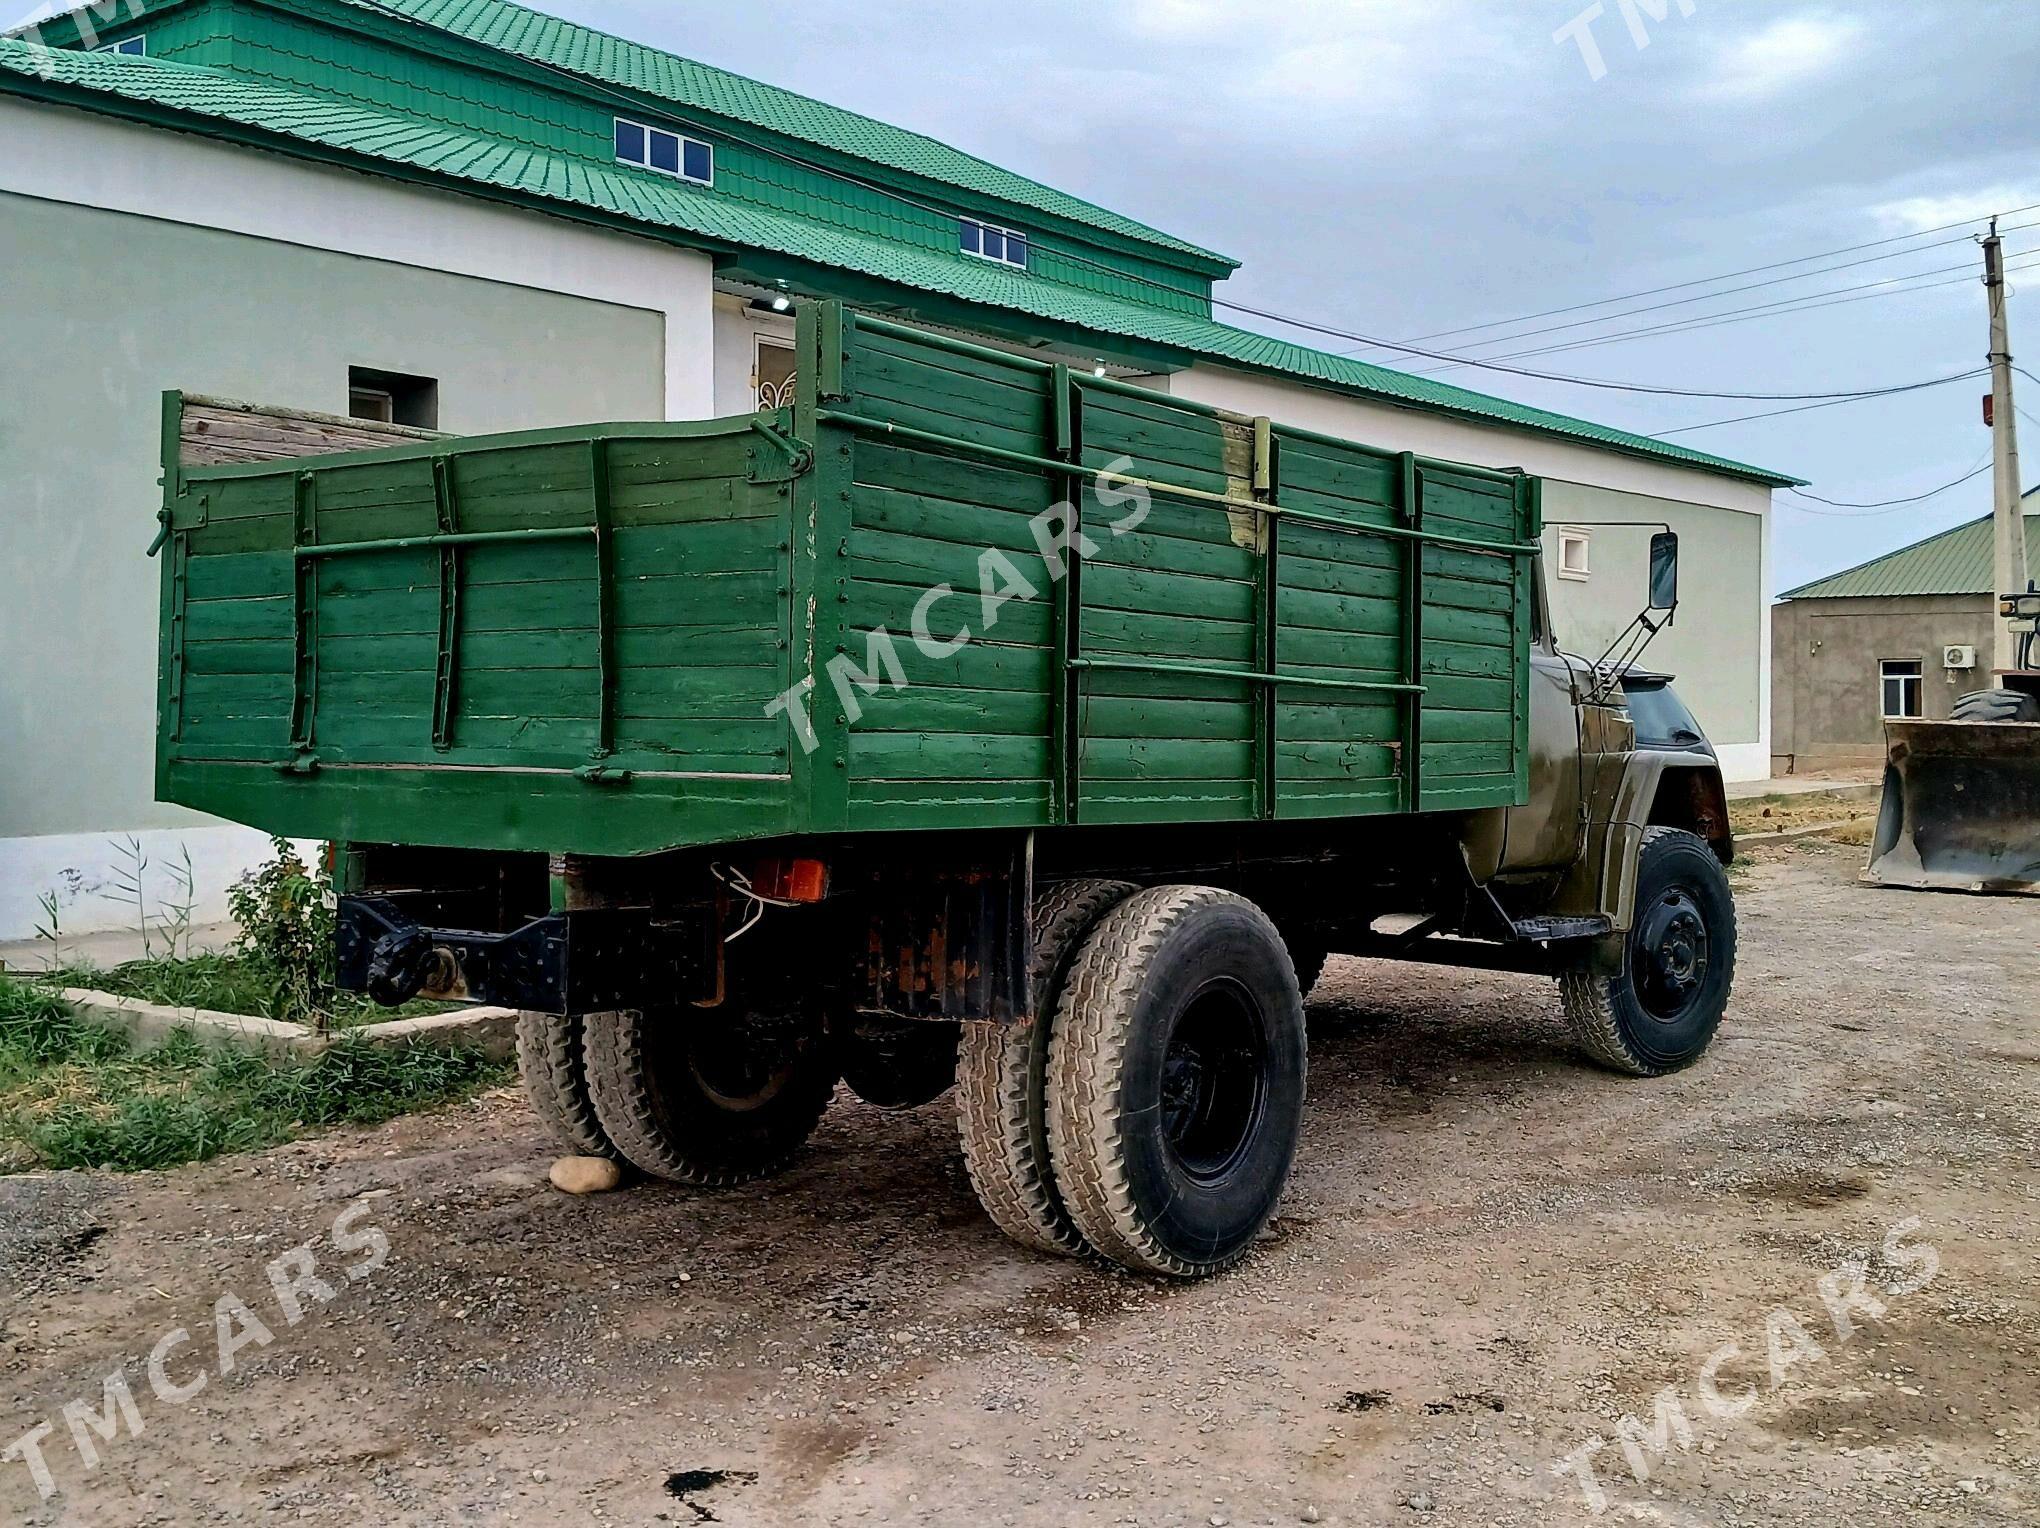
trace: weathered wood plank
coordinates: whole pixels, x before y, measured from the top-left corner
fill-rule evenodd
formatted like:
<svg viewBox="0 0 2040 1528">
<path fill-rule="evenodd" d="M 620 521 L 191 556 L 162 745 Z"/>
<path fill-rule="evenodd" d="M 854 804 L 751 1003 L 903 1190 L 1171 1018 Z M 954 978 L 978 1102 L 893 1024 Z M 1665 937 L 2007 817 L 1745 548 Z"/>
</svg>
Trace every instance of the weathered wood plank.
<svg viewBox="0 0 2040 1528">
<path fill-rule="evenodd" d="M 312 412 L 186 395 L 180 423 L 179 457 L 185 467 L 285 459 L 379 448 L 442 438 L 436 432 Z"/>
</svg>

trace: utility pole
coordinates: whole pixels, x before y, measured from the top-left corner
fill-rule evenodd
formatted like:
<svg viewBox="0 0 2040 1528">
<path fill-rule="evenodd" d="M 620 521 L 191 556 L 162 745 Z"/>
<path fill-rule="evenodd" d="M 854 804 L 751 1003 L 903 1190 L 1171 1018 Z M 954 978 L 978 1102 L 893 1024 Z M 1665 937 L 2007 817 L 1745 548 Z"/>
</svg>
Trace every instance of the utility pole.
<svg viewBox="0 0 2040 1528">
<path fill-rule="evenodd" d="M 2002 246 L 1994 217 L 1983 245 L 1990 316 L 1990 364 L 1992 373 L 1995 486 L 1993 610 L 1999 597 L 2027 591 L 2028 578 L 2011 354 Z M 2008 621 L 1994 620 L 1993 670 L 2000 673 L 2019 667 L 2019 636 Z"/>
</svg>

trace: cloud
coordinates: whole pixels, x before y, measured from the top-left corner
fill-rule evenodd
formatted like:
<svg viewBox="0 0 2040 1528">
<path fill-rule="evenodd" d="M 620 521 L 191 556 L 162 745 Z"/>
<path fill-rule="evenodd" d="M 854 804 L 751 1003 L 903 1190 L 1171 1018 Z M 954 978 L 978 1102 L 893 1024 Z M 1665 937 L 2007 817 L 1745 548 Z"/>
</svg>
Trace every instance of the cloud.
<svg viewBox="0 0 2040 1528">
<path fill-rule="evenodd" d="M 1406 124 L 1438 95 L 1460 101 L 1467 116 L 1482 115 L 1488 98 L 1476 89 L 1444 89 L 1447 81 L 1488 72 L 1504 39 L 1471 0 L 1437 0 L 1416 13 L 1402 0 L 1289 0 L 1279 8 L 1260 0 L 1130 0 L 1112 13 L 1113 21 L 1150 67 L 1164 68 L 1197 98 L 1228 110 L 1226 133 L 1347 133 L 1387 123 Z"/>
<path fill-rule="evenodd" d="M 1855 19 L 1822 13 L 1812 13 L 1780 19 L 1752 34 L 1736 40 L 1720 50 L 1703 94 L 1720 99 L 1753 100 L 1772 96 L 1800 84 L 1816 80 L 1853 52 L 1864 28 Z"/>
<path fill-rule="evenodd" d="M 1956 223 L 1985 218 L 1993 214 L 2040 205 L 2040 184 L 1997 183 L 1974 191 L 1937 195 L 1920 195 L 1888 201 L 1871 209 L 1872 217 L 1892 232 L 1907 233 L 1943 228 Z"/>
</svg>

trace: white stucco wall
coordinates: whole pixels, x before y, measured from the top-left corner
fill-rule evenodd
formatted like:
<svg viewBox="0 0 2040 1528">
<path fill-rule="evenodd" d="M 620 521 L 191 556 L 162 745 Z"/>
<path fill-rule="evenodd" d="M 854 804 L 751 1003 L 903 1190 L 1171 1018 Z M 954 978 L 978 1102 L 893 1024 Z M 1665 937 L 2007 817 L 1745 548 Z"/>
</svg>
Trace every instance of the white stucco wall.
<svg viewBox="0 0 2040 1528">
<path fill-rule="evenodd" d="M 1670 521 L 1682 536 L 1683 606 L 1675 629 L 1657 640 L 1645 662 L 1682 674 L 1681 688 L 1721 754 L 1724 772 L 1730 779 L 1762 779 L 1770 768 L 1770 489 L 1744 480 L 1569 442 L 1345 396 L 1254 374 L 1200 365 L 1167 376 L 1133 379 L 1176 396 L 1246 414 L 1260 415 L 1382 448 L 1495 468 L 1518 468 L 1546 479 L 1546 519 L 1553 528 L 1572 519 L 1614 520 L 1641 526 L 1658 519 Z M 1562 639 L 1595 657 L 1642 603 L 1641 563 L 1649 532 L 1601 529 L 1594 532 L 1600 557 L 1594 577 L 1582 584 L 1550 578 L 1554 623 Z"/>
<path fill-rule="evenodd" d="M 260 835 L 152 801 L 158 570 L 144 558 L 158 505 L 159 393 L 175 387 L 344 414 L 351 364 L 438 378 L 442 428 L 473 432 L 610 418 L 705 417 L 717 412 L 711 261 L 657 243 L 63 109 L 0 100 L 0 249 L 5 251 L 9 338 L 0 355 L 0 557 L 15 572 L 0 608 L 0 941 L 32 934 L 43 892 L 59 893 L 69 933 L 133 926 L 134 910 L 104 895 L 120 878 L 131 833 L 149 857 L 152 900 L 179 899 L 173 867 L 190 858 L 201 922 L 224 915 L 224 887 L 262 852 Z"/>
</svg>

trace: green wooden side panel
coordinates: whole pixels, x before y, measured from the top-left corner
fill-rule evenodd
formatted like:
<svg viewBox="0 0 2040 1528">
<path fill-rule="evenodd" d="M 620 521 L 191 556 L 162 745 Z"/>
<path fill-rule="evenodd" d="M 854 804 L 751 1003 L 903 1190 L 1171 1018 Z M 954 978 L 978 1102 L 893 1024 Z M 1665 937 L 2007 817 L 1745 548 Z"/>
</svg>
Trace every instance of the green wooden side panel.
<svg viewBox="0 0 2040 1528">
<path fill-rule="evenodd" d="M 790 683 L 790 484 L 784 452 L 745 419 L 700 425 L 610 426 L 534 433 L 267 464 L 170 470 L 164 714 L 158 743 L 167 796 L 217 810 L 264 771 L 259 801 L 279 779 L 290 807 L 260 825 L 332 836 L 405 836 L 426 842 L 503 844 L 508 823 L 542 847 L 595 842 L 616 853 L 659 846 L 638 836 L 657 817 L 616 806 L 622 796 L 698 801 L 721 834 L 783 827 L 789 820 L 788 728 L 765 709 Z M 465 801 L 490 779 L 503 798 L 498 816 L 412 817 L 419 777 L 391 771 L 423 771 Z M 671 811 L 653 832 L 678 842 L 705 826 Z M 361 802 L 392 813 L 380 831 L 362 832 Z M 573 805 L 530 818 L 527 801 L 562 795 Z M 594 807 L 606 826 L 574 824 Z"/>
<path fill-rule="evenodd" d="M 1528 496 L 1521 476 L 1425 463 L 1213 411 L 1043 364 L 851 315 L 832 339 L 811 325 L 809 371 L 828 378 L 807 405 L 822 457 L 843 474 L 820 501 L 845 506 L 841 531 L 822 534 L 843 619 L 822 641 L 873 687 L 848 708 L 817 668 L 822 753 L 844 796 L 832 825 L 874 829 L 948 822 L 967 804 L 974 820 L 1031 826 L 1309 817 L 1512 805 L 1528 783 L 1519 697 L 1528 645 Z M 1057 548 L 1072 503 L 1089 553 L 1067 561 Z M 1147 490 L 1135 515 L 1122 485 L 1102 471 L 1140 482 Z M 903 685 L 880 683 L 887 652 Z"/>
<path fill-rule="evenodd" d="M 624 854 L 782 833 L 1303 819 L 1508 806 L 1526 800 L 1529 571 L 1538 522 L 1536 485 L 1522 476 L 1417 460 L 1188 403 L 822 304 L 802 309 L 799 406 L 765 418 L 545 431 L 260 465 L 186 469 L 169 459 L 160 773 L 166 798 L 300 835 Z"/>
</svg>

